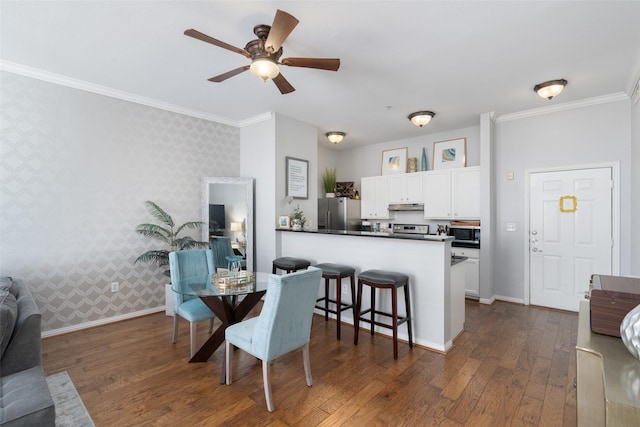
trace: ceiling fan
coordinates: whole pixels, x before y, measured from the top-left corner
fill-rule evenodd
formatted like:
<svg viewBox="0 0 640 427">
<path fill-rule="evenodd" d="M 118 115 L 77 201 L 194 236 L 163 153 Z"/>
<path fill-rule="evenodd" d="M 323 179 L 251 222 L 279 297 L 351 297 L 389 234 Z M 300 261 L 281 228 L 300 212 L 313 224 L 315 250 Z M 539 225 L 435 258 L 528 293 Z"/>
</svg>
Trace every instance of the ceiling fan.
<svg viewBox="0 0 640 427">
<path fill-rule="evenodd" d="M 279 60 L 283 52 L 281 45 L 299 22 L 296 18 L 286 12 L 278 9 L 274 18 L 272 26 L 261 24 L 254 27 L 254 33 L 258 38 L 247 43 L 244 49 L 236 47 L 216 39 L 193 29 L 186 30 L 183 34 L 197 39 L 240 54 L 252 60 L 250 65 L 245 65 L 208 79 L 212 82 L 220 82 L 248 70 L 258 77 L 265 81 L 272 79 L 281 93 L 285 94 L 295 91 L 294 87 L 288 82 L 280 72 L 278 65 L 311 68 L 333 71 L 337 71 L 340 65 L 340 59 L 320 58 L 300 58 L 292 57 Z"/>
</svg>

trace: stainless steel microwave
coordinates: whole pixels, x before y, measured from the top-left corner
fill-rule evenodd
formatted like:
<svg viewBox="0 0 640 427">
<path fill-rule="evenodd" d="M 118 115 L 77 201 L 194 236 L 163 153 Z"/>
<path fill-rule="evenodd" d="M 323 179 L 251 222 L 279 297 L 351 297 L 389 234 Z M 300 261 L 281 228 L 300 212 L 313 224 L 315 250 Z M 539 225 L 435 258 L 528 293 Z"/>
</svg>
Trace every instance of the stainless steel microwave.
<svg viewBox="0 0 640 427">
<path fill-rule="evenodd" d="M 481 232 L 480 227 L 474 226 L 450 226 L 448 234 L 454 238 L 451 246 L 458 247 L 480 248 Z"/>
</svg>

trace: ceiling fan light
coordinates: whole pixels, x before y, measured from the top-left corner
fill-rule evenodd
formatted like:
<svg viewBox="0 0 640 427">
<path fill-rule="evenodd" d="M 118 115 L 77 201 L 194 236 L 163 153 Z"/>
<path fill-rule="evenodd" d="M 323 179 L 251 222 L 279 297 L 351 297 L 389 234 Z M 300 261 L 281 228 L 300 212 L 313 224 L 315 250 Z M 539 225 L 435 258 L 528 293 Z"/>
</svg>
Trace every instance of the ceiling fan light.
<svg viewBox="0 0 640 427">
<path fill-rule="evenodd" d="M 540 97 L 549 99 L 549 100 L 561 93 L 568 82 L 564 79 L 559 79 L 545 82 L 538 84 L 534 87 L 534 90 Z"/>
<path fill-rule="evenodd" d="M 413 124 L 417 126 L 422 127 L 428 124 L 435 115 L 435 113 L 428 111 L 418 111 L 420 112 L 415 112 L 409 115 L 408 118 Z"/>
<path fill-rule="evenodd" d="M 334 144 L 338 144 L 343 141 L 344 138 L 346 134 L 344 132 L 340 132 L 332 131 L 333 132 L 328 132 L 327 131 L 326 136 L 331 143 Z"/>
<path fill-rule="evenodd" d="M 265 58 L 260 58 L 255 60 L 254 60 L 250 66 L 250 70 L 253 75 L 265 81 L 275 78 L 279 73 L 279 68 L 277 64 L 273 61 L 269 59 Z"/>
</svg>

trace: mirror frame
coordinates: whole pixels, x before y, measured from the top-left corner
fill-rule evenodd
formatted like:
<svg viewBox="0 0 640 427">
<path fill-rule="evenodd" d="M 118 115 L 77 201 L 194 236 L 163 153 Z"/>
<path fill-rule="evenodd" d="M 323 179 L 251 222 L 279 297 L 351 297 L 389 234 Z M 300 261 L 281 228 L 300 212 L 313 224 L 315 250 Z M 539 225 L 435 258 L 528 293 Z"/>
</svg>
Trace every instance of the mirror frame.
<svg viewBox="0 0 640 427">
<path fill-rule="evenodd" d="M 202 217 L 205 224 L 209 223 L 209 194 L 211 184 L 232 184 L 243 185 L 245 192 L 245 198 L 247 214 L 246 221 L 246 265 L 247 271 L 255 271 L 254 240 L 255 233 L 254 224 L 254 178 L 228 177 L 204 177 L 201 184 L 202 202 Z M 202 227 L 202 241 L 209 241 L 209 231 L 208 227 Z"/>
</svg>

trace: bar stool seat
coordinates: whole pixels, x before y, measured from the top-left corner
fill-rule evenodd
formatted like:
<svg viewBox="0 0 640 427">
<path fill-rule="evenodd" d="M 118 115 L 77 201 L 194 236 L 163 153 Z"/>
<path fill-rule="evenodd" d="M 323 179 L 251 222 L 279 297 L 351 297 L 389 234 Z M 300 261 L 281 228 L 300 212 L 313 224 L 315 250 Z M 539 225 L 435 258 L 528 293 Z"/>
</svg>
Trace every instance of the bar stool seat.
<svg viewBox="0 0 640 427">
<path fill-rule="evenodd" d="M 324 301 L 324 305 L 317 305 L 314 307 L 325 312 L 325 321 L 328 321 L 328 317 L 329 313 L 336 314 L 337 326 L 337 339 L 341 340 L 341 312 L 345 310 L 352 309 L 355 320 L 355 268 L 341 264 L 329 263 L 322 263 L 314 266 L 322 270 L 322 277 L 325 281 L 325 286 L 324 297 L 318 298 L 316 302 L 320 303 Z M 342 279 L 350 277 L 351 299 L 351 303 L 342 302 L 341 287 Z M 336 289 L 335 294 L 335 299 L 330 298 L 329 288 L 330 280 L 335 280 Z M 329 307 L 329 303 L 335 304 L 335 309 Z"/>
<path fill-rule="evenodd" d="M 280 257 L 273 260 L 272 273 L 276 274 L 277 269 L 284 270 L 287 274 L 293 272 L 300 270 L 306 269 L 311 265 L 310 261 L 301 258 L 289 257 Z"/>
<path fill-rule="evenodd" d="M 374 326 L 378 326 L 392 329 L 393 333 L 394 359 L 398 359 L 398 344 L 397 333 L 398 325 L 407 323 L 409 347 L 413 347 L 410 304 L 409 277 L 405 274 L 397 272 L 373 269 L 361 272 L 358 277 L 358 283 L 356 309 L 354 344 L 357 345 L 359 332 L 359 321 L 370 323 L 371 327 L 371 335 L 374 335 Z M 383 312 L 375 308 L 375 289 L 391 289 L 391 313 Z M 361 309 L 362 301 L 363 284 L 371 287 L 371 308 L 364 310 Z M 397 288 L 404 288 L 404 295 L 406 315 L 402 317 L 398 315 L 397 298 Z M 391 324 L 379 322 L 374 319 L 376 314 L 380 316 L 391 317 Z M 363 317 L 367 312 L 371 314 L 369 319 Z"/>
</svg>

